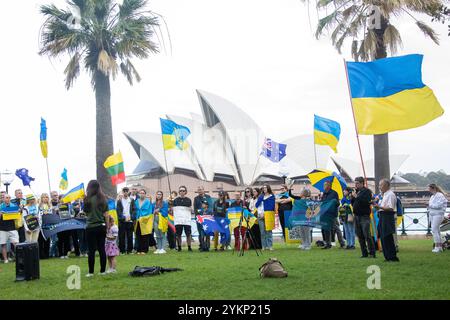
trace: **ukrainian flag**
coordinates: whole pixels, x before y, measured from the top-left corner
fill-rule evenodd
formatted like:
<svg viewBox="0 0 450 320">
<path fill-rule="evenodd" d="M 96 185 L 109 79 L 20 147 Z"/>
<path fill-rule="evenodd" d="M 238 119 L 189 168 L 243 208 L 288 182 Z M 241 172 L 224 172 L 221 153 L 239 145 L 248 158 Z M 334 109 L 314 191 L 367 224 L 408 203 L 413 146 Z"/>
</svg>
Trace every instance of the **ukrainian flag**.
<svg viewBox="0 0 450 320">
<path fill-rule="evenodd" d="M 314 138 L 315 144 L 322 145 L 328 145 L 333 149 L 336 154 L 337 152 L 337 145 L 339 141 L 341 130 L 340 125 L 338 122 L 315 115 L 314 116 Z"/>
<path fill-rule="evenodd" d="M 423 55 L 414 54 L 405 56 L 382 59 L 371 62 L 347 62 L 348 75 L 354 112 L 356 120 L 358 132 L 365 135 L 383 134 L 388 132 L 413 128 L 422 126 L 442 115 L 444 111 L 439 103 L 432 90 L 422 82 L 422 70 Z"/>
<path fill-rule="evenodd" d="M 115 226 L 118 226 L 118 217 L 116 209 L 116 203 L 114 199 L 108 199 L 108 214 L 113 217 Z"/>
<path fill-rule="evenodd" d="M 47 133 L 46 122 L 41 116 L 41 120 L 40 127 L 41 128 L 40 135 L 40 142 L 41 152 L 44 158 L 47 158 L 48 154 L 47 137 Z"/>
<path fill-rule="evenodd" d="M 80 185 L 74 188 L 64 195 L 62 199 L 63 203 L 70 203 L 76 200 L 84 197 L 85 195 L 84 187 L 84 183 L 81 183 Z"/>
<path fill-rule="evenodd" d="M 19 207 L 14 205 L 11 205 L 8 207 L 7 208 L 6 205 L 2 208 L 1 213 L 2 211 L 2 218 L 4 221 L 11 220 L 15 220 L 20 219 L 21 221 L 21 215 Z"/>
<path fill-rule="evenodd" d="M 65 190 L 69 187 L 68 186 L 67 169 L 64 168 L 62 175 L 61 173 L 61 178 L 59 187 L 61 190 Z"/>
<path fill-rule="evenodd" d="M 162 133 L 163 142 L 163 146 L 164 150 L 175 149 L 181 150 L 185 150 L 189 145 L 186 139 L 190 134 L 190 130 L 186 127 L 178 124 L 170 120 L 162 119 L 160 118 Z"/>
</svg>

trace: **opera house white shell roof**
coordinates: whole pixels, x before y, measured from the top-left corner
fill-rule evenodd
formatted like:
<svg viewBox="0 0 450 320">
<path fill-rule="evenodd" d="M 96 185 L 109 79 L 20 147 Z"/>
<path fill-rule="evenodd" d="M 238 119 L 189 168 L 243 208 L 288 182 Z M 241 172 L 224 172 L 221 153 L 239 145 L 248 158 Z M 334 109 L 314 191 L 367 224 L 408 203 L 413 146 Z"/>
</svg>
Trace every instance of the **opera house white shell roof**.
<svg viewBox="0 0 450 320">
<path fill-rule="evenodd" d="M 279 141 L 274 137 L 267 137 L 279 142 L 287 144 L 286 155 L 279 163 L 274 163 L 264 157 L 259 155 L 266 136 L 263 131 L 253 119 L 230 101 L 211 93 L 201 90 L 197 90 L 202 115 L 191 113 L 191 118 L 174 115 L 166 115 L 166 118 L 189 128 L 191 133 L 187 140 L 190 146 L 187 150 L 166 150 L 167 170 L 171 175 L 176 170 L 193 175 L 202 180 L 209 181 L 215 181 L 219 178 L 225 178 L 239 185 L 250 185 L 257 181 L 262 181 L 271 177 L 279 178 L 283 176 L 290 177 L 297 177 L 304 176 L 315 168 L 314 146 L 313 135 L 299 135 L 283 141 Z M 166 169 L 161 133 L 143 132 L 126 132 L 125 135 L 132 145 L 140 159 L 140 163 L 133 173 L 135 175 L 145 174 L 151 176 L 165 174 Z M 317 160 L 319 168 L 326 168 L 330 153 L 329 148 L 317 148 Z M 349 166 L 349 176 L 359 175 L 358 168 L 353 162 L 349 162 L 342 159 L 336 160 L 344 167 Z M 398 168 L 396 163 L 401 161 L 395 161 L 391 168 Z"/>
</svg>

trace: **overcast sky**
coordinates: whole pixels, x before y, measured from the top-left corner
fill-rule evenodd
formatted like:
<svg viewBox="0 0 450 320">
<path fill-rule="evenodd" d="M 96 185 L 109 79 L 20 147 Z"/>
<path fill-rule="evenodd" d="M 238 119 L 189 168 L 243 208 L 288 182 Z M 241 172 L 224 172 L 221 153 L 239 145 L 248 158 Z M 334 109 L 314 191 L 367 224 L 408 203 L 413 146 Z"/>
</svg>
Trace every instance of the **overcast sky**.
<svg viewBox="0 0 450 320">
<path fill-rule="evenodd" d="M 169 114 L 189 116 L 189 112 L 201 113 L 195 89 L 199 88 L 219 95 L 231 101 L 251 115 L 270 138 L 279 141 L 293 136 L 313 132 L 313 113 L 341 122 L 342 131 L 338 157 L 357 159 L 358 154 L 342 58 L 350 59 L 350 55 L 340 56 L 326 37 L 319 41 L 314 38 L 305 6 L 298 0 L 150 0 L 152 10 L 163 15 L 168 25 L 173 49 L 135 63 L 143 80 L 132 87 L 121 77 L 112 84 L 112 112 L 115 150 L 123 152 L 126 174 L 132 173 L 139 159 L 122 133 L 128 131 L 148 131 L 159 132 L 159 117 Z M 83 74 L 69 92 L 65 89 L 63 71 L 69 59 L 53 60 L 39 56 L 39 32 L 43 19 L 39 13 L 39 5 L 52 2 L 65 8 L 63 0 L 40 0 L 36 1 L 5 1 L 0 12 L 0 26 L 2 30 L 1 69 L 1 92 L 0 96 L 2 141 L 0 160 L 0 170 L 26 167 L 36 180 L 32 185 L 37 193 L 48 191 L 45 162 L 40 153 L 39 138 L 39 125 L 41 116 L 47 120 L 48 133 L 49 161 L 52 188 L 57 189 L 62 169 L 67 167 L 70 188 L 95 177 L 95 100 L 88 76 Z M 450 173 L 450 116 L 448 110 L 450 103 L 450 42 L 446 25 L 434 24 L 441 37 L 440 47 L 424 38 L 410 17 L 397 22 L 403 38 L 404 47 L 400 54 L 420 53 L 425 55 L 423 70 L 424 83 L 433 89 L 446 112 L 443 116 L 424 127 L 390 134 L 390 152 L 397 154 L 410 154 L 409 158 L 399 170 L 403 172 L 432 171 L 442 169 Z M 364 135 L 361 140 L 365 160 L 373 157 L 373 137 Z M 313 13 L 310 19 L 314 29 L 317 17 Z M 17 178 L 11 188 L 22 186 Z"/>
</svg>

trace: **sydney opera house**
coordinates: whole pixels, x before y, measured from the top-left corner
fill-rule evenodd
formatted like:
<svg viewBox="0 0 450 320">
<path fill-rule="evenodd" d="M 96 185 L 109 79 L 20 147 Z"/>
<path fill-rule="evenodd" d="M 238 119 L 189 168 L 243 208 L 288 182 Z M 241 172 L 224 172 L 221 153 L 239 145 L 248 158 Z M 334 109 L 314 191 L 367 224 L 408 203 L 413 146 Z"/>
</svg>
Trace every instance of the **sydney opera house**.
<svg viewBox="0 0 450 320">
<path fill-rule="evenodd" d="M 188 137 L 189 146 L 188 150 L 167 150 L 164 155 L 161 132 L 124 132 L 140 160 L 132 175 L 126 177 L 130 183 L 142 185 L 152 192 L 158 190 L 169 191 L 167 173 L 170 178 L 171 190 L 177 190 L 180 185 L 186 185 L 190 193 L 195 191 L 200 184 L 208 191 L 213 192 L 220 190 L 242 190 L 245 186 L 260 185 L 265 182 L 276 188 L 288 177 L 299 183 L 307 183 L 306 174 L 315 168 L 314 144 L 313 135 L 295 135 L 284 141 L 277 141 L 276 137 L 267 137 L 281 143 L 287 144 L 286 155 L 278 164 L 260 155 L 266 134 L 251 117 L 231 102 L 214 94 L 197 89 L 197 94 L 202 115 L 192 113 L 190 118 L 166 114 L 166 118 L 189 128 L 192 134 Z M 359 163 L 346 159 L 330 158 L 330 148 L 321 147 L 317 149 L 317 167 L 326 168 L 329 163 L 347 179 L 352 180 L 356 176 L 361 175 Z M 395 173 L 408 156 L 394 155 L 391 159 L 391 172 Z M 368 176 L 373 176 L 373 160 L 367 162 Z"/>
</svg>

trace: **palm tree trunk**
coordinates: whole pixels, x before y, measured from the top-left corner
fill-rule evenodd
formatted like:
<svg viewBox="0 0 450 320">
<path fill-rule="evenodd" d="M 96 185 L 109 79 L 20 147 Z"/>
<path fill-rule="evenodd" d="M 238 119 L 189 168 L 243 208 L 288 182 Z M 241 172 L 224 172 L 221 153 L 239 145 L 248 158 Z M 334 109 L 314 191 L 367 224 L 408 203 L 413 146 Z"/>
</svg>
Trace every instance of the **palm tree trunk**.
<svg viewBox="0 0 450 320">
<path fill-rule="evenodd" d="M 390 171 L 389 148 L 389 140 L 388 133 L 374 136 L 374 165 L 375 183 L 375 187 L 376 193 L 379 193 L 379 181 L 384 178 L 390 179 Z M 375 59 L 379 59 L 386 58 L 387 56 L 386 46 L 384 42 L 384 33 L 389 23 L 387 19 L 382 16 L 381 19 L 381 28 L 375 30 L 377 38 L 377 49 Z"/>
<path fill-rule="evenodd" d="M 96 71 L 94 77 L 95 85 L 96 107 L 96 157 L 97 179 L 102 187 L 103 191 L 107 196 L 115 198 L 117 189 L 112 186 L 111 180 L 103 164 L 107 157 L 113 154 L 114 150 L 113 145 L 111 110 L 110 100 L 111 96 L 110 83 L 110 79 L 100 71 Z"/>
</svg>

